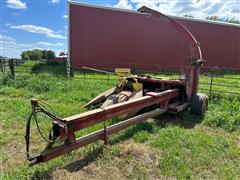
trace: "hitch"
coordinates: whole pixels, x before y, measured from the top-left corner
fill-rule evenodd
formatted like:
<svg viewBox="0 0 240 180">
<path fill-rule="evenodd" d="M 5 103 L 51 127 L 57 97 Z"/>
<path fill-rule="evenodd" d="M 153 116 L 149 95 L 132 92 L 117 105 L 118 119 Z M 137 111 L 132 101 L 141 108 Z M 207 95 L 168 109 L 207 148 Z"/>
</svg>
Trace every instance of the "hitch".
<svg viewBox="0 0 240 180">
<path fill-rule="evenodd" d="M 30 165 L 34 165 L 36 162 L 36 156 L 32 156 L 30 152 L 30 137 L 31 127 L 30 125 L 33 118 L 35 122 L 39 133 L 42 137 L 44 139 L 48 142 L 46 149 L 47 149 L 51 148 L 57 138 L 60 134 L 60 129 L 64 129 L 66 134 L 67 132 L 67 127 L 62 119 L 61 119 L 48 110 L 45 106 L 49 106 L 45 103 L 36 99 L 32 99 L 31 102 L 32 110 L 27 120 L 26 127 L 25 135 L 26 149 L 26 155 L 28 160 L 31 161 Z M 49 136 L 48 138 L 44 136 L 40 128 L 39 123 L 36 116 L 38 113 L 42 113 L 51 118 L 52 120 L 52 127 L 50 133 L 49 131 Z"/>
</svg>

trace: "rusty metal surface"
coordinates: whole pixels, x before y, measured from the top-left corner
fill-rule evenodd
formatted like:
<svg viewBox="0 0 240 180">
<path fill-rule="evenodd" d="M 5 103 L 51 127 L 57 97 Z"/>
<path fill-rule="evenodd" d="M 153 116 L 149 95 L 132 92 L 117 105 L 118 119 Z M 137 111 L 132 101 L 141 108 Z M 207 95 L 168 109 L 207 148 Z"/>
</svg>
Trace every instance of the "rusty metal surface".
<svg viewBox="0 0 240 180">
<path fill-rule="evenodd" d="M 113 117 L 127 113 L 137 110 L 139 110 L 145 107 L 171 99 L 176 97 L 179 95 L 179 91 L 176 89 L 172 89 L 174 90 L 167 90 L 163 92 L 159 93 L 158 92 L 159 96 L 155 97 L 150 96 L 146 96 L 131 100 L 113 105 L 108 106 L 108 107 L 97 109 L 80 114 L 69 117 L 62 119 L 67 122 L 66 123 L 70 131 L 77 131 L 79 130 L 101 122 L 107 119 L 113 118 Z"/>
<path fill-rule="evenodd" d="M 137 79 L 139 83 L 148 83 L 157 84 L 166 83 L 166 84 L 168 83 L 174 85 L 182 85 L 182 86 L 184 85 L 184 81 L 177 80 L 163 79 L 152 78 L 142 77 L 138 77 L 135 79 Z"/>
<path fill-rule="evenodd" d="M 168 110 L 166 109 L 156 109 L 152 111 L 129 119 L 113 125 L 106 128 L 92 133 L 82 137 L 76 140 L 76 141 L 69 144 L 64 144 L 60 146 L 52 148 L 48 150 L 43 151 L 41 154 L 34 159 L 34 164 L 40 163 L 41 162 L 45 162 L 64 154 L 72 151 L 76 149 L 101 139 L 104 140 L 105 136 L 108 136 L 121 130 L 142 122 L 148 119 L 164 113 Z"/>
<path fill-rule="evenodd" d="M 172 89 L 157 93 L 155 92 L 140 98 L 135 99 L 98 109 L 93 110 L 88 112 L 73 116 L 62 119 L 60 119 L 46 110 L 39 104 L 37 100 L 31 100 L 33 110 L 27 124 L 26 139 L 27 150 L 28 160 L 31 161 L 30 165 L 34 165 L 41 162 L 45 162 L 71 151 L 101 139 L 107 144 L 108 136 L 114 133 L 133 125 L 144 121 L 150 118 L 164 113 L 168 111 L 168 105 L 171 99 L 179 96 L 179 89 Z M 53 147 L 53 142 L 49 142 L 46 149 L 42 151 L 40 155 L 34 157 L 30 156 L 29 151 L 30 124 L 31 117 L 34 116 L 33 112 L 43 111 L 56 122 L 54 125 L 53 134 L 55 140 L 58 136 L 64 144 Z M 120 115 L 147 107 L 155 104 L 159 104 L 158 108 L 149 112 L 145 113 L 139 115 L 113 125 L 108 127 L 104 125 L 104 129 L 87 135 L 80 138 L 76 140 L 75 132 L 79 130 Z"/>
<path fill-rule="evenodd" d="M 176 30 L 164 22 L 156 22 L 154 18 L 137 13 L 127 12 L 101 8 L 76 5 L 70 4 L 70 52 L 71 62 L 76 69 L 80 69 L 82 65 L 102 69 L 112 69 L 116 67 L 136 67 L 137 70 L 148 71 L 158 71 L 162 69 L 168 69 L 185 65 L 188 53 L 188 45 L 182 36 L 176 33 Z M 204 55 L 203 58 L 207 60 L 206 67 L 215 67 L 236 68 L 240 69 L 240 28 L 236 26 L 228 26 L 204 22 L 199 22 L 192 20 L 176 19 L 180 22 L 185 25 L 200 43 Z"/>
</svg>

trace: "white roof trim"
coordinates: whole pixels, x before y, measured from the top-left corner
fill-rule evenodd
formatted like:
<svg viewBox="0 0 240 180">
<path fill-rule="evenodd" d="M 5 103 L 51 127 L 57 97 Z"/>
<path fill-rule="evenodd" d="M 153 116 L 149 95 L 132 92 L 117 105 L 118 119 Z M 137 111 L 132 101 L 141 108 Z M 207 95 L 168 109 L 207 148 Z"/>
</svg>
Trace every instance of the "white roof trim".
<svg viewBox="0 0 240 180">
<path fill-rule="evenodd" d="M 204 19 L 198 19 L 186 17 L 173 16 L 169 16 L 177 19 L 187 20 L 196 22 L 200 22 L 213 24 L 222 25 L 235 27 L 239 27 L 240 29 L 240 24 L 237 24 L 226 22 L 217 21 Z"/>
<path fill-rule="evenodd" d="M 125 9 L 110 7 L 102 5 L 89 4 L 87 3 L 79 2 L 72 0 L 68 0 L 69 5 L 70 4 L 82 6 L 96 8 L 105 9 L 109 10 L 125 12 L 132 13 L 140 14 L 144 15 L 145 14 L 132 10 Z M 212 20 L 198 19 L 186 17 L 181 17 L 177 16 L 167 15 L 170 17 L 183 20 L 187 20 L 196 22 L 211 23 L 209 24 L 223 25 L 227 26 L 238 27 L 240 28 L 240 26 L 239 24 L 235 24 L 226 22 L 214 21 Z"/>
<path fill-rule="evenodd" d="M 118 11 L 126 12 L 131 13 L 144 14 L 133 10 L 124 9 L 120 8 L 116 8 L 114 7 L 101 5 L 91 4 L 81 2 L 70 0 L 68 0 L 69 5 L 70 4 L 82 6 L 95 8 L 104 9 Z"/>
</svg>

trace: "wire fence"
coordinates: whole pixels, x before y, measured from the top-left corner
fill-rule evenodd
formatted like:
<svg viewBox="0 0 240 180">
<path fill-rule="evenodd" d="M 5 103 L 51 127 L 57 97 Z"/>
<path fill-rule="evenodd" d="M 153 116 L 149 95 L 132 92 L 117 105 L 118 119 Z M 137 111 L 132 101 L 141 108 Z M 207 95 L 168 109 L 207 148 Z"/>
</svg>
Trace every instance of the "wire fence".
<svg viewBox="0 0 240 180">
<path fill-rule="evenodd" d="M 24 61 L 20 59 L 0 59 L 0 77 L 9 76 L 13 78 L 15 77 L 15 67 L 24 64 Z"/>
<path fill-rule="evenodd" d="M 230 74 L 226 73 L 219 74 L 219 70 L 212 69 L 207 72 L 203 72 L 200 74 L 199 87 L 199 91 L 203 91 L 210 95 L 214 93 L 222 93 L 236 95 L 240 95 L 240 73 L 234 73 Z M 44 79 L 60 78 L 67 79 L 67 78 L 64 72 L 64 68 L 54 71 L 50 70 L 42 71 L 38 72 L 36 69 L 34 72 L 34 66 L 25 66 L 23 61 L 16 60 L 12 59 L 13 60 L 4 61 L 0 60 L 0 73 L 7 75 L 12 78 L 18 79 L 19 78 L 30 78 L 34 76 L 39 76 Z M 117 81 L 118 77 L 115 74 L 100 70 L 97 72 L 87 69 L 83 69 L 80 71 L 76 71 L 71 79 L 78 80 L 100 80 L 113 81 Z M 150 75 L 160 77 L 177 77 L 180 75 L 179 72 L 171 71 L 163 71 L 160 73 L 156 73 L 136 72 L 136 74 L 146 76 Z M 36 66 L 38 66 L 38 63 L 36 61 Z"/>
<path fill-rule="evenodd" d="M 211 73 L 205 74 L 202 75 L 199 82 L 199 90 L 207 91 L 209 95 L 213 95 L 211 94 L 215 92 L 218 93 L 224 93 L 229 94 L 240 95 L 240 78 L 234 77 L 228 77 L 216 75 L 212 72 Z"/>
</svg>

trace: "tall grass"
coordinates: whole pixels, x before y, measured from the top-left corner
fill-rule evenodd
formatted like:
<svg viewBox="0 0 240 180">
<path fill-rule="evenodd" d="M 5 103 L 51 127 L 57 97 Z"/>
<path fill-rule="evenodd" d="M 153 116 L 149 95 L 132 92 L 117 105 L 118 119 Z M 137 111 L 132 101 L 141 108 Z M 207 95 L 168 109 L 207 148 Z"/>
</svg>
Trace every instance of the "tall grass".
<svg viewBox="0 0 240 180">
<path fill-rule="evenodd" d="M 203 124 L 216 127 L 220 127 L 225 129 L 229 131 L 239 131 L 240 129 L 240 96 L 232 95 L 217 94 L 213 94 L 210 98 L 210 100 L 209 109 L 203 121 Z"/>
<path fill-rule="evenodd" d="M 16 79 L 4 78 L 0 79 L 0 118 L 3 131 L 1 136 L 0 145 L 0 153 L 4 156 L 2 161 L 4 173 L 2 175 L 3 178 L 27 178 L 31 177 L 48 178 L 49 173 L 57 167 L 61 166 L 87 152 L 96 144 L 63 156 L 43 165 L 28 168 L 25 160 L 24 151 L 24 130 L 26 119 L 31 108 L 29 100 L 34 97 L 40 99 L 51 105 L 55 113 L 60 117 L 64 117 L 80 113 L 86 111 L 83 105 L 98 94 L 114 86 L 117 82 L 116 77 L 110 76 L 110 80 L 101 80 L 96 78 L 102 78 L 109 79 L 106 75 L 95 73 L 88 73 L 84 74 L 76 72 L 74 78 L 65 78 L 64 70 L 65 68 L 63 64 L 49 64 L 28 62 L 23 65 L 18 67 L 16 71 Z M 168 127 L 162 131 L 162 128 L 149 126 L 148 124 L 144 124 L 123 131 L 122 139 L 133 137 L 136 141 L 142 143 L 151 141 L 151 146 L 162 150 L 167 159 L 162 159 L 159 167 L 162 174 L 173 175 L 182 178 L 191 177 L 193 172 L 194 166 L 201 164 L 206 168 L 210 167 L 207 155 L 212 155 L 219 152 L 224 153 L 224 146 L 230 146 L 231 148 L 225 151 L 231 151 L 233 146 L 224 140 L 208 137 L 211 139 L 207 141 L 205 135 L 197 132 L 193 129 L 191 133 L 186 132 L 180 128 Z M 240 132 L 240 100 L 239 96 L 226 95 L 213 93 L 210 99 L 209 109 L 205 117 L 202 121 L 202 124 L 213 127 L 218 127 L 228 131 Z M 102 128 L 102 123 L 78 133 L 77 137 L 96 130 Z M 189 116 L 187 112 L 183 112 L 177 117 L 188 120 L 189 122 L 194 120 L 193 116 Z M 240 77 L 238 73 L 232 73 L 228 75 L 224 74 L 219 74 L 219 76 L 229 76 Z M 189 146 L 192 155 L 185 154 L 186 149 L 184 145 Z M 198 161 L 197 154 L 201 155 L 198 163 L 189 161 L 193 158 Z M 233 155 L 229 152 L 225 156 L 234 158 L 235 154 Z M 187 166 L 183 161 L 191 162 Z M 224 158 L 224 156 L 216 156 L 216 158 Z M 90 79 L 83 79 L 84 76 Z M 210 146 L 212 142 L 214 147 Z M 13 153 L 17 152 L 18 156 Z M 148 133 L 152 133 L 151 137 Z"/>
</svg>

